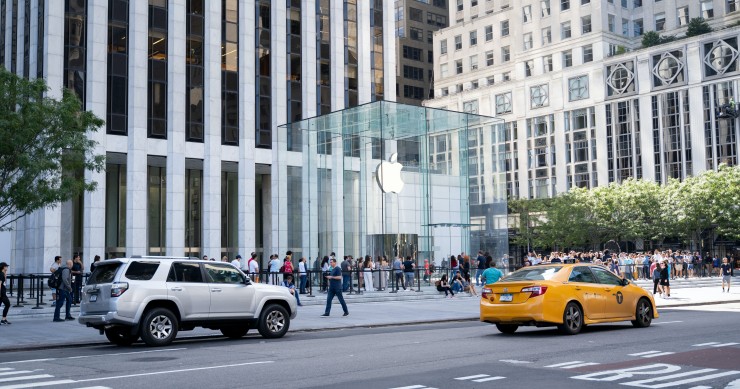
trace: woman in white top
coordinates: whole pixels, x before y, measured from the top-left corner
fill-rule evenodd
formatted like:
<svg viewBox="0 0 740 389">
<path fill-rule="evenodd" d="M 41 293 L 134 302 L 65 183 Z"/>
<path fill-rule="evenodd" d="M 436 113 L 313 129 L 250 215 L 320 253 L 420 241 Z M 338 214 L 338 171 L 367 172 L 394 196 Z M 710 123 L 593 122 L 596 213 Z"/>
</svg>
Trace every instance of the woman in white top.
<svg viewBox="0 0 740 389">
<path fill-rule="evenodd" d="M 364 279 L 365 291 L 374 291 L 373 282 L 373 276 L 372 272 L 374 268 L 374 265 L 369 255 L 366 255 L 363 267 L 363 273 Z"/>
</svg>

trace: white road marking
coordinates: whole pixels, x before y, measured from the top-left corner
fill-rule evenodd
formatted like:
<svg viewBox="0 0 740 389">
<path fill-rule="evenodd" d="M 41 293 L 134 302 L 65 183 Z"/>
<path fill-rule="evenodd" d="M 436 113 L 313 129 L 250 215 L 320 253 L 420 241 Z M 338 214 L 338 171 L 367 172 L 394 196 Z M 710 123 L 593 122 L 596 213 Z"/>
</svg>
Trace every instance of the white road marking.
<svg viewBox="0 0 740 389">
<path fill-rule="evenodd" d="M 480 383 L 492 381 L 497 380 L 504 379 L 507 377 L 499 376 L 492 376 L 494 377 L 490 377 L 473 380 L 473 382 Z"/>
<path fill-rule="evenodd" d="M 424 385 L 411 385 L 413 386 L 409 386 L 392 388 L 390 389 L 417 389 L 428 388 Z"/>
<path fill-rule="evenodd" d="M 514 364 L 526 364 L 533 363 L 530 361 L 525 361 L 517 360 L 506 359 L 502 360 L 499 360 L 499 362 L 511 363 Z"/>
<path fill-rule="evenodd" d="M 167 374 L 198 371 L 201 370 L 208 370 L 243 366 L 274 363 L 274 361 L 258 361 L 252 362 L 224 365 L 204 367 L 200 367 L 153 372 L 106 377 L 100 377 L 73 381 L 77 383 L 86 382 L 90 382 L 106 380 L 129 378 L 147 376 Z"/>
<path fill-rule="evenodd" d="M 561 363 L 545 366 L 543 367 L 550 368 L 554 368 L 571 365 L 574 364 L 580 364 L 585 362 L 583 361 L 570 361 L 572 362 L 567 362 Z"/>
<path fill-rule="evenodd" d="M 455 380 L 471 380 L 476 378 L 489 377 L 489 375 L 485 374 L 479 374 L 477 375 L 462 377 L 455 378 Z"/>
<path fill-rule="evenodd" d="M 30 370 L 16 370 L 18 371 L 14 371 L 4 372 L 0 373 L 0 376 L 4 376 L 20 374 L 25 374 L 32 373 L 37 370 L 32 371 Z"/>
<path fill-rule="evenodd" d="M 662 356 L 674 354 L 674 352 L 661 352 L 654 354 L 640 356 L 643 358 L 650 358 Z"/>
<path fill-rule="evenodd" d="M 713 388 L 709 386 L 705 386 L 701 385 L 699 386 L 695 386 L 688 389 L 711 389 Z"/>
<path fill-rule="evenodd" d="M 0 371 L 6 371 L 13 370 L 12 368 L 0 368 Z"/>
<path fill-rule="evenodd" d="M 589 366 L 598 365 L 601 363 L 591 362 L 588 362 L 584 363 L 567 366 L 562 367 L 562 369 L 571 369 L 575 368 Z"/>
<path fill-rule="evenodd" d="M 110 389 L 112 388 L 101 386 L 93 386 L 95 387 L 91 387 L 77 388 L 75 389 Z"/>
<path fill-rule="evenodd" d="M 719 344 L 711 346 L 712 347 L 723 347 L 736 345 L 740 344 L 740 343 L 731 342 L 729 343 Z"/>
<path fill-rule="evenodd" d="M 0 378 L 0 382 L 7 382 L 18 381 L 27 380 L 38 379 L 53 378 L 53 376 L 48 374 L 39 374 L 37 375 L 26 376 L 14 377 L 4 378 Z"/>
<path fill-rule="evenodd" d="M 683 321 L 665 321 L 667 322 L 662 322 L 652 323 L 653 325 L 664 324 L 670 324 L 679 323 L 683 323 Z"/>
<path fill-rule="evenodd" d="M 75 380 L 65 380 L 49 381 L 29 383 L 10 385 L 4 386 L 0 386 L 0 389 L 17 389 L 34 388 L 38 387 L 59 385 L 75 383 Z"/>
<path fill-rule="evenodd" d="M 709 346 L 718 344 L 718 342 L 706 342 L 708 343 L 704 343 L 692 345 L 694 347 L 696 347 Z"/>
<path fill-rule="evenodd" d="M 104 354 L 87 355 L 81 356 L 76 356 L 61 358 L 53 358 L 56 359 L 73 359 L 90 358 L 94 358 L 110 356 L 130 355 L 135 354 L 142 354 L 149 353 L 162 352 L 177 351 L 186 350 L 186 348 L 172 348 L 168 349 L 164 349 L 150 350 L 141 351 L 127 352 Z"/>
<path fill-rule="evenodd" d="M 630 356 L 639 356 L 656 353 L 660 353 L 662 351 L 648 351 L 646 352 L 642 352 L 638 353 L 628 354 Z"/>
<path fill-rule="evenodd" d="M 673 381 L 654 385 L 644 385 L 647 383 L 657 381 L 663 381 L 674 378 L 691 375 L 702 372 L 714 371 L 717 369 L 703 369 L 697 371 L 675 374 L 667 376 L 645 380 L 624 383 L 620 383 L 623 385 L 644 387 L 656 389 L 674 386 L 677 386 L 689 383 L 713 379 L 731 375 L 740 374 L 740 371 L 728 371 L 697 377 L 689 378 L 677 381 Z"/>
<path fill-rule="evenodd" d="M 0 363 L 1 364 L 14 364 L 21 363 L 40 362 L 51 361 L 57 359 L 55 358 L 46 358 L 44 359 L 38 359 L 28 360 L 14 361 L 4 362 Z"/>
</svg>

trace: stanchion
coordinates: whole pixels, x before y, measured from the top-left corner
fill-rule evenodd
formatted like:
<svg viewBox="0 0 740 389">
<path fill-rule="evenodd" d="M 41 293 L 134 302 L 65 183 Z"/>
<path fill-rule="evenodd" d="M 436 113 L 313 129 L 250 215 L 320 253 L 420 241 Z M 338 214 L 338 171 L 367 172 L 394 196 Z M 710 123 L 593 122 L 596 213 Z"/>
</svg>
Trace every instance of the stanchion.
<svg viewBox="0 0 740 389">
<path fill-rule="evenodd" d="M 356 269 L 358 287 L 357 285 L 357 294 L 363 294 L 362 288 L 360 286 L 361 282 L 362 280 L 363 286 L 364 284 L 364 277 L 361 281 L 361 278 L 360 269 L 358 266 Z M 366 284 L 364 287 L 367 288 Z"/>
<path fill-rule="evenodd" d="M 307 277 L 307 286 L 306 284 L 307 290 L 308 292 L 306 296 L 309 297 L 314 297 L 313 293 L 312 292 L 312 271 L 308 270 L 307 271 L 306 275 Z"/>
<path fill-rule="evenodd" d="M 13 306 L 16 307 L 23 307 L 22 302 L 26 302 L 23 299 L 23 290 L 24 278 L 22 274 L 18 274 L 18 288 L 16 305 Z"/>
<path fill-rule="evenodd" d="M 37 287 L 36 294 L 36 306 L 31 309 L 42 309 L 44 308 L 40 306 L 42 303 L 42 287 L 43 283 L 39 281 L 43 279 L 42 276 L 38 276 L 38 278 L 36 278 L 36 289 Z"/>
<path fill-rule="evenodd" d="M 14 281 L 16 278 L 16 276 L 12 275 L 8 277 L 10 278 L 10 285 L 9 294 L 12 298 L 13 296 L 13 287 Z"/>
</svg>

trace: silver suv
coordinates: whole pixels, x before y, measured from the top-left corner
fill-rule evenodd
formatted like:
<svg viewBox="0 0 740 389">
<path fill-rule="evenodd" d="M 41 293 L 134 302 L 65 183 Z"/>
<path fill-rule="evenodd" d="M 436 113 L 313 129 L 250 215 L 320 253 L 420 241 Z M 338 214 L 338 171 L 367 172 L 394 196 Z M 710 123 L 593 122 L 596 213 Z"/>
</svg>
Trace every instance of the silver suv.
<svg viewBox="0 0 740 389">
<path fill-rule="evenodd" d="M 289 330 L 290 320 L 296 317 L 297 310 L 296 301 L 287 288 L 251 282 L 250 278 L 229 263 L 206 261 L 167 257 L 135 257 L 101 261 L 96 266 L 83 290 L 79 322 L 104 333 L 110 342 L 119 345 L 130 345 L 140 337 L 149 346 L 163 346 L 172 342 L 179 331 L 185 331 L 200 327 L 219 330 L 227 337 L 240 338 L 247 334 L 248 330 L 256 328 L 264 338 L 280 338 Z"/>
</svg>

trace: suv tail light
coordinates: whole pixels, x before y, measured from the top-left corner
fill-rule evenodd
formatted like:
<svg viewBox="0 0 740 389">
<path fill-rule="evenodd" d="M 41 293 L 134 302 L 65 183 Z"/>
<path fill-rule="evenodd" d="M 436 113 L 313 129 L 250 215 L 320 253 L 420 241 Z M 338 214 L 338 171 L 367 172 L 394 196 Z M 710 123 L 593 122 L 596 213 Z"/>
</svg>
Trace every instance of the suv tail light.
<svg viewBox="0 0 740 389">
<path fill-rule="evenodd" d="M 114 283 L 111 288 L 111 297 L 118 297 L 122 295 L 128 288 L 129 287 L 128 283 L 124 282 L 120 283 Z"/>
<path fill-rule="evenodd" d="M 546 292 L 548 287 L 546 286 L 533 286 L 531 287 L 524 288 L 520 291 L 523 292 L 529 292 L 531 293 L 530 297 L 534 297 L 542 295 Z"/>
<path fill-rule="evenodd" d="M 490 288 L 484 287 L 481 292 L 481 297 L 484 299 L 491 297 L 492 291 Z"/>
</svg>

